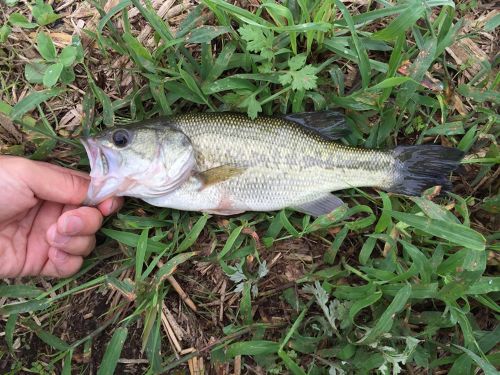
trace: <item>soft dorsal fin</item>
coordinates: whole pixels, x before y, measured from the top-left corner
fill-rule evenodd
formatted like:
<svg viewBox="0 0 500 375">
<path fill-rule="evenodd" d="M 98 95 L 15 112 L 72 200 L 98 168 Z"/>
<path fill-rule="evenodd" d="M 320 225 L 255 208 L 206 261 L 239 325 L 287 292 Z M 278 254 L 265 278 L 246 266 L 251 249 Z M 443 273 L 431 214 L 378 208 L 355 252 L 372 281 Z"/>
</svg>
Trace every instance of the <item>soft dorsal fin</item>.
<svg viewBox="0 0 500 375">
<path fill-rule="evenodd" d="M 345 116 L 342 113 L 333 111 L 325 110 L 327 111 L 297 113 L 286 115 L 282 118 L 296 123 L 302 126 L 316 131 L 329 140 L 337 140 L 343 137 L 348 136 L 351 132 L 346 122 Z"/>
<path fill-rule="evenodd" d="M 202 184 L 202 189 L 206 187 L 226 180 L 239 175 L 243 173 L 245 169 L 229 165 L 223 165 L 218 167 L 212 168 L 202 172 L 196 174 Z"/>
<path fill-rule="evenodd" d="M 302 205 L 293 207 L 297 211 L 305 213 L 315 217 L 330 213 L 335 209 L 343 205 L 344 203 L 341 199 L 334 195 L 329 193 L 322 196 Z"/>
</svg>

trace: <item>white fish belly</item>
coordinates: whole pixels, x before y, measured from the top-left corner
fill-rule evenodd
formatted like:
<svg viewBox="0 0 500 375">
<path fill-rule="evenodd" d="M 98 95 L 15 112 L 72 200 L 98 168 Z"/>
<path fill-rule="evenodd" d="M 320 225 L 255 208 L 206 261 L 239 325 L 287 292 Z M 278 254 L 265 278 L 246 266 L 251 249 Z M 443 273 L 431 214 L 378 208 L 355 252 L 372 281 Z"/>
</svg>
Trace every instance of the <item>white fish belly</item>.
<svg viewBox="0 0 500 375">
<path fill-rule="evenodd" d="M 321 167 L 313 167 L 297 169 L 292 168 L 285 171 L 278 168 L 274 169 L 262 168 L 249 168 L 241 175 L 211 186 L 203 187 L 196 178 L 191 178 L 178 189 L 167 195 L 159 197 L 145 199 L 145 201 L 156 206 L 165 207 L 189 211 L 199 211 L 220 214 L 234 214 L 246 211 L 273 211 L 301 205 L 315 200 L 330 192 L 347 188 L 369 186 L 383 186 L 388 177 L 386 173 L 370 171 L 342 169 L 336 169 L 326 170 Z"/>
</svg>

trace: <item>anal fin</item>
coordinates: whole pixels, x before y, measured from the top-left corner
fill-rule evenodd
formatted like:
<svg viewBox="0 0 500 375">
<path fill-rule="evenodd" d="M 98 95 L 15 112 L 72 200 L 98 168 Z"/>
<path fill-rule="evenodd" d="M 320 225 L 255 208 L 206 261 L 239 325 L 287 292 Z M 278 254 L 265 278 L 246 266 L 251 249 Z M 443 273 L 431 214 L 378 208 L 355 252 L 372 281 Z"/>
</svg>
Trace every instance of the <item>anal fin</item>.
<svg viewBox="0 0 500 375">
<path fill-rule="evenodd" d="M 330 213 L 335 209 L 343 205 L 344 203 L 341 199 L 336 196 L 332 194 L 328 193 L 321 197 L 301 205 L 293 207 L 296 211 L 305 213 L 315 217 Z"/>
</svg>

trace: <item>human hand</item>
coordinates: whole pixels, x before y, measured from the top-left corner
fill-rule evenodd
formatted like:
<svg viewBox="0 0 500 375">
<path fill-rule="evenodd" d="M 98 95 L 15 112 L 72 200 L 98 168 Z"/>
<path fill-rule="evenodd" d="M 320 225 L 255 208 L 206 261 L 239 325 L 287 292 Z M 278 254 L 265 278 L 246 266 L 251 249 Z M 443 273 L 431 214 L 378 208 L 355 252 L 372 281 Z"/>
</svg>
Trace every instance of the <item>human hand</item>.
<svg viewBox="0 0 500 375">
<path fill-rule="evenodd" d="M 37 275 L 59 277 L 66 277 L 78 272 L 84 259 L 95 247 L 95 234 L 101 226 L 103 217 L 111 214 L 119 209 L 123 202 L 122 198 L 111 198 L 101 203 L 97 208 L 80 206 L 86 197 L 90 179 L 87 174 L 46 163 L 34 161 L 18 157 L 0 156 L 0 278 Z"/>
</svg>

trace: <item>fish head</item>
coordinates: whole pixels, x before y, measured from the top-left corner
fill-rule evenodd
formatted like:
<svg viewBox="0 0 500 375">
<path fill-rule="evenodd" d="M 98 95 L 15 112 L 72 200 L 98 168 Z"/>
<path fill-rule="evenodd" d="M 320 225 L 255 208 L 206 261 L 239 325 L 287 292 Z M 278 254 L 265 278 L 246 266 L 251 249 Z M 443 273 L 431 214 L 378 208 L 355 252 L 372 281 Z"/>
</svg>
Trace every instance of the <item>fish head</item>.
<svg viewBox="0 0 500 375">
<path fill-rule="evenodd" d="M 180 131 L 168 126 L 147 126 L 145 127 L 117 128 L 104 131 L 96 136 L 83 138 L 82 142 L 86 150 L 89 159 L 91 170 L 91 181 L 87 195 L 86 204 L 95 205 L 112 196 L 130 196 L 140 198 L 151 198 L 166 195 L 181 185 L 191 174 L 196 164 L 193 147 L 188 137 Z"/>
</svg>

